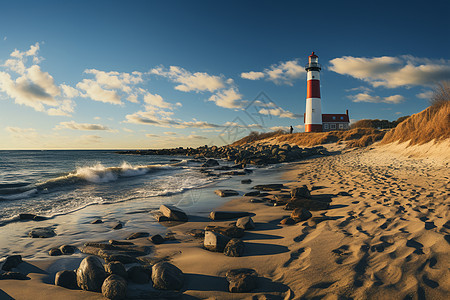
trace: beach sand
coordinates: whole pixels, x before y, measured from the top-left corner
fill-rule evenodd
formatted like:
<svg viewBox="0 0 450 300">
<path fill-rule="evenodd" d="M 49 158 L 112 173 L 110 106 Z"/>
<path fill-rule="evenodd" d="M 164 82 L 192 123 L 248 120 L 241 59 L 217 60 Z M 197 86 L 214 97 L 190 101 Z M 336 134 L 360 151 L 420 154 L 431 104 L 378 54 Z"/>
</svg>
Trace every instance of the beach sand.
<svg viewBox="0 0 450 300">
<path fill-rule="evenodd" d="M 270 194 L 288 193 L 291 188 L 307 185 L 312 191 L 312 196 L 332 198 L 330 209 L 312 212 L 313 217 L 328 216 L 322 222 L 304 221 L 291 226 L 278 224 L 280 220 L 290 215 L 290 211 L 266 203 L 250 203 L 251 197 L 234 197 L 216 210 L 250 211 L 257 228 L 247 231 L 243 239 L 246 246 L 243 257 L 230 257 L 203 249 L 201 240 L 187 234 L 190 229 L 202 229 L 208 225 L 229 225 L 232 221 L 213 222 L 206 217 L 209 211 L 190 217 L 190 221 L 170 228 L 177 240 L 154 246 L 154 250 L 150 257 L 157 259 L 167 259 L 185 273 L 186 280 L 182 291 L 184 299 L 444 299 L 450 296 L 449 257 L 449 161 L 442 158 L 425 159 L 388 152 L 381 147 L 374 146 L 370 148 L 345 150 L 340 155 L 312 158 L 301 162 L 287 164 L 273 171 L 274 183 L 278 183 L 280 176 L 287 189 Z M 0 280 L 0 299 L 102 299 L 101 294 L 61 288 L 53 285 L 54 275 L 58 270 L 76 268 L 83 255 L 72 256 L 22 262 L 20 268 L 32 279 L 26 281 Z M 257 289 L 250 293 L 236 294 L 229 293 L 225 273 L 233 268 L 253 268 L 259 276 Z M 249 191 L 252 185 L 237 185 L 234 189 L 243 192 Z M 152 245 L 145 237 L 134 241 L 138 244 Z M 141 288 L 134 285 L 128 288 Z"/>
</svg>

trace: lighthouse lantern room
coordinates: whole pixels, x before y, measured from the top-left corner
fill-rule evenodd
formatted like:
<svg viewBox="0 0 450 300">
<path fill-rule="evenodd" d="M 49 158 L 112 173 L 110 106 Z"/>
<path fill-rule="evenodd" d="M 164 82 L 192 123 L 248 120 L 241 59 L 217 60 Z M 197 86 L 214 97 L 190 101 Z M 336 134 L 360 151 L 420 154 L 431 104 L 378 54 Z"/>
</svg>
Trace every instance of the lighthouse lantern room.
<svg viewBox="0 0 450 300">
<path fill-rule="evenodd" d="M 305 128 L 305 132 L 322 132 L 322 116 L 321 107 L 320 84 L 320 73 L 321 67 L 318 61 L 318 56 L 313 52 L 309 57 L 309 61 L 305 68 L 307 72 L 307 90 L 306 109 L 304 118 Z"/>
</svg>

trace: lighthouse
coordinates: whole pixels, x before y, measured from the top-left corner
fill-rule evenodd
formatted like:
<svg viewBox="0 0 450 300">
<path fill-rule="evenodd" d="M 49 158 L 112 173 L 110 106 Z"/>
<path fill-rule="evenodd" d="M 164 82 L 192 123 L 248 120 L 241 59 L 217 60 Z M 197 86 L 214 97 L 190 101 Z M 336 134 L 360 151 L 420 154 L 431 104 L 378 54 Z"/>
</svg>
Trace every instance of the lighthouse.
<svg viewBox="0 0 450 300">
<path fill-rule="evenodd" d="M 309 57 L 309 61 L 305 68 L 307 72 L 307 90 L 306 109 L 304 119 L 305 128 L 305 132 L 322 132 L 322 115 L 321 108 L 320 85 L 320 73 L 321 67 L 318 61 L 318 56 L 313 52 Z"/>
</svg>

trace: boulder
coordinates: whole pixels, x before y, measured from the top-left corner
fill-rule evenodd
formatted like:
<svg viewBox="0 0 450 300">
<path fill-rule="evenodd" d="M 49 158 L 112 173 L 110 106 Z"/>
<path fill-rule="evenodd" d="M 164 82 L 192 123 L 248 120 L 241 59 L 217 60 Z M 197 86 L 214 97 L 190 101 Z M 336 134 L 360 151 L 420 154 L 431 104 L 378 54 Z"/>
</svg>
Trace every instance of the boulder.
<svg viewBox="0 0 450 300">
<path fill-rule="evenodd" d="M 226 278 L 229 283 L 229 291 L 232 293 L 244 293 L 249 292 L 257 287 L 257 275 L 256 270 L 244 268 L 239 269 L 235 269 L 231 270 L 226 273 Z"/>
<path fill-rule="evenodd" d="M 53 248 L 49 250 L 49 255 L 52 256 L 59 256 L 63 254 L 59 248 Z"/>
<path fill-rule="evenodd" d="M 296 224 L 295 220 L 289 217 L 287 218 L 285 218 L 280 221 L 280 224 L 283 225 L 292 225 Z"/>
<path fill-rule="evenodd" d="M 56 234 L 52 228 L 48 227 L 42 227 L 40 228 L 36 228 L 30 231 L 28 235 L 29 237 L 34 238 L 49 238 L 55 236 Z"/>
<path fill-rule="evenodd" d="M 163 215 L 169 219 L 169 220 L 182 221 L 184 222 L 188 221 L 188 217 L 185 212 L 178 208 L 172 205 L 161 205 L 159 209 Z"/>
<path fill-rule="evenodd" d="M 253 191 L 245 193 L 244 196 L 258 196 L 260 195 L 260 191 L 256 190 L 257 191 Z"/>
<path fill-rule="evenodd" d="M 219 166 L 219 162 L 217 160 L 213 159 L 208 159 L 205 163 L 200 166 L 203 167 L 212 167 Z"/>
<path fill-rule="evenodd" d="M 149 233 L 147 232 L 135 232 L 137 233 L 133 233 L 128 237 L 125 239 L 130 240 L 131 240 L 144 237 L 148 237 L 149 235 Z"/>
<path fill-rule="evenodd" d="M 329 209 L 329 203 L 327 202 L 318 201 L 304 198 L 297 198 L 293 199 L 287 203 L 285 209 L 288 210 L 293 210 L 296 208 L 303 208 L 314 211 L 320 210 L 324 210 Z"/>
<path fill-rule="evenodd" d="M 9 255 L 4 262 L 3 267 L 2 265 L 2 270 L 6 271 L 10 271 L 11 269 L 16 267 L 21 263 L 23 262 L 22 259 L 21 255 Z"/>
<path fill-rule="evenodd" d="M 113 274 L 106 278 L 103 283 L 101 287 L 101 291 L 103 296 L 106 298 L 114 300 L 126 299 L 127 288 L 127 284 L 126 280 L 121 277 L 117 275 Z"/>
<path fill-rule="evenodd" d="M 161 244 L 165 242 L 165 240 L 161 235 L 157 234 L 149 238 L 149 240 L 153 242 L 155 244 Z"/>
<path fill-rule="evenodd" d="M 245 216 L 249 216 L 251 214 L 247 212 L 231 211 L 214 211 L 210 213 L 210 218 L 213 220 L 223 220 L 240 218 Z"/>
<path fill-rule="evenodd" d="M 297 208 L 293 210 L 291 214 L 291 218 L 297 222 L 304 221 L 312 217 L 312 214 L 307 209 L 303 208 Z"/>
<path fill-rule="evenodd" d="M 216 252 L 223 252 L 223 251 L 225 247 L 231 239 L 227 236 L 211 231 L 205 231 L 204 243 L 204 247 L 208 250 Z"/>
<path fill-rule="evenodd" d="M 128 279 L 138 284 L 144 284 L 149 282 L 151 277 L 151 269 L 148 269 L 142 266 L 133 266 L 127 271 L 128 277 Z"/>
<path fill-rule="evenodd" d="M 241 180 L 241 184 L 251 184 L 252 180 L 250 179 L 243 179 L 245 180 Z"/>
<path fill-rule="evenodd" d="M 118 275 L 125 279 L 129 278 L 128 277 L 128 274 L 126 270 L 124 265 L 121 262 L 115 261 L 111 262 L 110 262 L 104 265 L 105 272 L 106 272 L 108 276 L 113 274 Z"/>
<path fill-rule="evenodd" d="M 310 198 L 311 196 L 310 192 L 307 186 L 305 185 L 301 186 L 303 187 L 291 189 L 291 191 L 290 193 L 292 198 Z"/>
<path fill-rule="evenodd" d="M 280 190 L 285 186 L 282 184 L 265 184 L 263 185 L 257 185 L 253 187 L 253 189 L 267 191 L 275 191 Z"/>
<path fill-rule="evenodd" d="M 235 238 L 232 238 L 227 244 L 224 249 L 224 254 L 231 257 L 241 257 L 243 254 L 245 249 L 245 245 L 243 241 L 239 239 Z"/>
<path fill-rule="evenodd" d="M 215 194 L 220 195 L 218 196 L 223 197 L 234 196 L 239 195 L 239 193 L 237 191 L 224 189 L 218 189 L 220 190 L 215 190 Z"/>
<path fill-rule="evenodd" d="M 30 279 L 28 276 L 22 273 L 18 272 L 14 272 L 8 271 L 10 272 L 1 273 L 0 271 L 0 280 L 6 280 L 10 279 L 17 280 L 26 280 Z"/>
<path fill-rule="evenodd" d="M 115 261 L 120 262 L 124 264 L 135 263 L 139 261 L 133 256 L 125 254 L 112 254 L 110 255 L 105 256 L 101 257 L 104 258 L 106 262 L 113 262 Z"/>
<path fill-rule="evenodd" d="M 73 254 L 77 249 L 75 246 L 69 245 L 63 245 L 59 247 L 59 251 L 60 250 L 62 254 L 67 255 Z"/>
<path fill-rule="evenodd" d="M 245 233 L 244 229 L 233 225 L 229 226 L 219 226 L 207 225 L 209 226 L 205 227 L 205 231 L 211 231 L 227 236 L 231 238 L 239 238 L 243 237 Z"/>
<path fill-rule="evenodd" d="M 174 265 L 167 262 L 160 262 L 152 266 L 152 279 L 154 288 L 158 289 L 169 290 L 179 290 L 183 287 L 184 279 L 184 275 L 182 271 Z"/>
<path fill-rule="evenodd" d="M 244 230 L 253 229 L 255 228 L 255 225 L 251 217 L 250 216 L 246 216 L 246 217 L 239 218 L 236 222 L 236 227 L 244 229 Z"/>
<path fill-rule="evenodd" d="M 70 289 L 78 289 L 77 281 L 77 277 L 75 271 L 71 270 L 64 270 L 56 273 L 55 280 L 55 285 Z"/>
<path fill-rule="evenodd" d="M 100 292 L 103 282 L 106 277 L 106 273 L 100 259 L 94 256 L 88 256 L 82 260 L 78 269 L 76 273 L 77 280 L 77 284 L 81 289 L 91 291 Z"/>
</svg>

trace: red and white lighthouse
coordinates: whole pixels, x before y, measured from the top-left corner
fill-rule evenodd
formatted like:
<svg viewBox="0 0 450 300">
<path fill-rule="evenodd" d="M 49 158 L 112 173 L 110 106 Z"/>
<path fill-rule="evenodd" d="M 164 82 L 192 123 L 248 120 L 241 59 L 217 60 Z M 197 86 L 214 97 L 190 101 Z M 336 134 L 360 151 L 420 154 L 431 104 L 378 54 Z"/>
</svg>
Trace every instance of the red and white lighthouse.
<svg viewBox="0 0 450 300">
<path fill-rule="evenodd" d="M 307 72 L 307 91 L 306 108 L 304 120 L 305 126 L 305 132 L 322 132 L 322 115 L 321 108 L 320 85 L 320 73 L 321 67 L 318 61 L 318 56 L 313 52 L 309 57 L 309 61 L 305 68 Z"/>
</svg>

